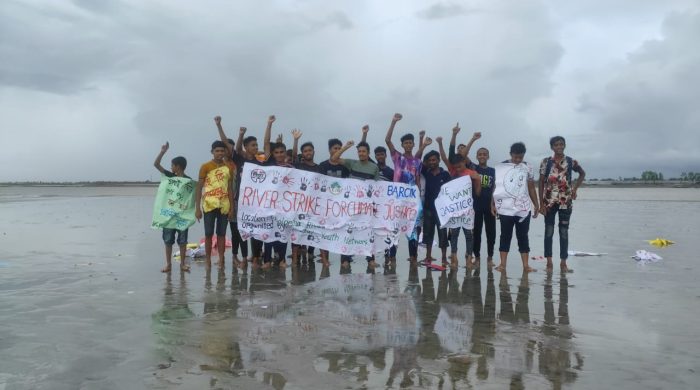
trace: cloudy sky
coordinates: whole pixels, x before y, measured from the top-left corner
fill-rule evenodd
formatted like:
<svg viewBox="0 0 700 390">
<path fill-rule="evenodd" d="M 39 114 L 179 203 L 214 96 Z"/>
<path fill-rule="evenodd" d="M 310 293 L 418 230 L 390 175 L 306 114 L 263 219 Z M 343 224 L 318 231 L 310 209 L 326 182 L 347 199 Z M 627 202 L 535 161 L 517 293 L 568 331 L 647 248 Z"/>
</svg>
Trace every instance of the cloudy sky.
<svg viewBox="0 0 700 390">
<path fill-rule="evenodd" d="M 209 158 L 209 145 L 217 137 L 212 118 L 219 113 L 233 139 L 240 125 L 261 138 L 267 115 L 276 113 L 275 134 L 299 127 L 317 146 L 317 160 L 325 159 L 327 138 L 357 139 L 363 123 L 370 124 L 370 145 L 381 145 L 393 112 L 403 113 L 396 135 L 426 129 L 429 135 L 449 137 L 451 127 L 458 121 L 463 129 L 459 142 L 466 142 L 473 130 L 484 133 L 478 145 L 490 148 L 493 162 L 506 158 L 509 144 L 521 140 L 528 145 L 527 159 L 534 162 L 549 154 L 548 137 L 558 134 L 567 137 L 568 153 L 579 160 L 591 177 L 637 176 L 647 168 L 676 176 L 682 171 L 700 171 L 700 2 L 696 0 L 605 0 L 333 1 L 325 0 L 279 1 L 3 0 L 0 4 L 0 164 L 0 181 L 127 180 L 157 179 L 152 161 L 166 139 L 172 147 L 165 161 L 179 154 L 188 157 L 190 175 Z"/>
</svg>

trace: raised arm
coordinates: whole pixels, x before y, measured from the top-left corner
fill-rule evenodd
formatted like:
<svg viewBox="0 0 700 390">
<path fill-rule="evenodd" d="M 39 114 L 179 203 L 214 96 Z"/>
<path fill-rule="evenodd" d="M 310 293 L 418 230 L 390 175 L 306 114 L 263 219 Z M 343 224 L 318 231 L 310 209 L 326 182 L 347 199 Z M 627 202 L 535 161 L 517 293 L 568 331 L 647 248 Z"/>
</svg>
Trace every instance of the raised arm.
<svg viewBox="0 0 700 390">
<path fill-rule="evenodd" d="M 425 138 L 426 132 L 425 130 L 421 130 L 419 133 L 418 149 L 414 156 L 416 158 L 417 158 L 421 159 L 423 150 L 422 151 L 421 146 L 423 145 Z"/>
<path fill-rule="evenodd" d="M 452 130 L 452 135 L 449 146 L 449 159 L 451 159 L 455 156 L 456 152 L 455 153 L 456 143 L 456 138 L 461 129 L 458 122 L 457 122 L 455 126 Z"/>
<path fill-rule="evenodd" d="M 402 119 L 402 115 L 399 113 L 395 113 L 393 117 L 385 138 L 385 142 L 389 150 L 390 154 L 390 155 L 396 150 L 393 143 L 392 142 L 391 138 L 392 140 L 393 133 L 396 123 Z"/>
<path fill-rule="evenodd" d="M 330 161 L 331 163 L 335 165 L 341 164 L 345 163 L 340 158 L 343 153 L 354 145 L 354 141 L 351 140 L 346 142 L 344 146 L 331 156 Z"/>
<path fill-rule="evenodd" d="M 368 142 L 366 141 L 369 130 L 369 125 L 364 125 L 362 128 L 362 135 L 361 142 Z"/>
<path fill-rule="evenodd" d="M 415 155 L 415 158 L 421 158 L 424 150 L 425 150 L 425 148 L 431 144 L 432 144 L 432 139 L 429 137 L 424 137 L 425 134 L 424 131 L 421 131 L 420 141 L 420 145 L 418 150 Z"/>
<path fill-rule="evenodd" d="M 162 167 L 161 162 L 162 158 L 169 148 L 169 142 L 167 142 L 163 145 L 162 145 L 160 153 L 157 156 L 154 162 L 154 166 L 159 172 L 164 173 L 165 173 L 165 169 Z"/>
<path fill-rule="evenodd" d="M 443 139 L 441 136 L 437 137 L 436 136 L 436 141 L 439 147 L 439 150 L 441 158 L 444 163 L 448 169 L 450 171 L 452 167 L 450 161 L 447 156 L 444 150 L 443 141 L 442 143 Z"/>
<path fill-rule="evenodd" d="M 293 137 L 292 159 L 293 163 L 297 163 L 298 149 L 298 141 L 300 137 L 301 137 L 303 133 L 299 130 L 298 129 L 294 129 L 290 131 Z"/>
<path fill-rule="evenodd" d="M 270 146 L 271 134 L 272 125 L 276 119 L 275 115 L 269 115 L 263 141 L 264 143 L 264 151 L 266 158 L 270 156 L 271 150 Z"/>
<path fill-rule="evenodd" d="M 214 119 L 218 132 L 220 139 L 224 144 L 226 146 L 227 152 L 227 159 L 231 159 L 234 153 L 234 151 L 232 147 L 233 146 L 229 144 L 227 136 L 226 136 L 222 126 L 222 117 L 220 116 L 215 116 Z"/>
<path fill-rule="evenodd" d="M 254 157 L 255 156 L 248 156 L 247 152 L 243 149 L 243 144 L 244 136 L 248 128 L 244 127 L 240 127 L 237 141 L 236 142 L 236 154 L 237 154 L 244 157 L 244 159 L 250 159 Z"/>
<path fill-rule="evenodd" d="M 466 146 L 466 156 L 467 164 L 471 164 L 471 159 L 468 157 L 469 155 L 470 150 L 473 145 L 475 141 L 481 138 L 481 132 L 475 132 L 470 140 Z"/>
</svg>

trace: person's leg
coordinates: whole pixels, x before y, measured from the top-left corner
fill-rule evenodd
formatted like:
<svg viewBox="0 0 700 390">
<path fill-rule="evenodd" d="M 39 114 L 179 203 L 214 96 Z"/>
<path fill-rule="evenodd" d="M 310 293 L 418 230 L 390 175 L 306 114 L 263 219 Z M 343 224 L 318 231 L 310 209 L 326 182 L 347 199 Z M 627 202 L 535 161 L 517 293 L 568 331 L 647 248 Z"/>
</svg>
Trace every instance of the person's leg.
<svg viewBox="0 0 700 390">
<path fill-rule="evenodd" d="M 544 243 L 544 255 L 547 262 L 546 266 L 547 272 L 551 272 L 553 268 L 552 257 L 552 251 L 554 228 L 555 221 L 556 215 L 559 210 L 558 205 L 555 205 L 548 209 L 544 219 L 545 226 Z M 561 221 L 561 214 L 560 219 Z"/>
<path fill-rule="evenodd" d="M 263 242 L 257 239 L 253 238 L 250 239 L 251 243 L 251 254 L 253 263 L 259 263 L 261 259 L 263 250 Z"/>
<path fill-rule="evenodd" d="M 232 252 L 234 264 L 238 263 L 238 251 L 240 244 L 240 238 L 236 236 L 237 226 L 237 225 L 236 221 L 230 221 L 229 223 L 230 227 L 232 247 Z"/>
<path fill-rule="evenodd" d="M 324 266 L 328 266 L 330 265 L 329 260 L 329 251 L 321 249 L 320 251 L 320 255 L 322 263 Z"/>
<path fill-rule="evenodd" d="M 219 263 L 218 265 L 220 269 L 223 269 L 225 265 L 225 251 L 227 231 L 228 224 L 227 215 L 218 212 L 216 218 L 217 249 L 219 257 Z"/>
<path fill-rule="evenodd" d="M 487 210 L 484 214 L 484 222 L 487 240 L 487 253 L 488 257 L 487 261 L 489 266 L 493 266 L 493 261 L 494 249 L 496 238 L 496 217 Z"/>
<path fill-rule="evenodd" d="M 447 229 L 443 228 L 438 228 L 438 243 L 441 250 L 441 259 L 443 263 L 447 263 L 447 258 L 448 236 Z M 440 223 L 437 220 L 437 215 L 436 217 L 436 223 Z"/>
<path fill-rule="evenodd" d="M 341 255 L 341 267 L 344 268 L 348 268 L 350 267 L 350 263 L 353 259 L 352 260 L 352 256 L 348 255 Z"/>
<path fill-rule="evenodd" d="M 570 269 L 567 264 L 568 254 L 568 233 L 570 224 L 570 220 L 572 212 L 572 208 L 571 207 L 559 211 L 559 227 L 560 249 L 560 268 L 562 272 L 571 272 L 574 271 Z"/>
<path fill-rule="evenodd" d="M 409 259 L 412 263 L 413 262 L 417 261 L 418 247 L 418 243 L 417 239 L 409 239 L 408 242 Z"/>
<path fill-rule="evenodd" d="M 212 238 L 214 234 L 215 228 L 216 218 L 216 214 L 220 214 L 220 209 L 216 209 L 211 211 L 204 213 L 203 218 L 204 222 L 205 238 L 205 262 L 207 268 L 211 268 L 212 242 Z"/>
<path fill-rule="evenodd" d="M 517 240 L 522 262 L 524 272 L 532 272 L 537 271 L 529 266 L 529 254 L 530 250 L 529 245 L 529 236 L 530 214 L 525 219 L 516 221 L 515 226 Z"/>
<path fill-rule="evenodd" d="M 482 233 L 482 226 L 484 222 L 484 216 L 485 212 L 481 210 L 475 210 L 474 224 L 473 233 L 473 255 L 475 259 L 475 262 L 479 263 L 480 261 L 481 235 Z"/>
<path fill-rule="evenodd" d="M 287 244 L 286 242 L 276 241 L 274 247 L 275 245 L 275 250 L 278 254 L 278 263 L 281 269 L 282 268 L 286 268 L 287 265 L 286 260 Z"/>
<path fill-rule="evenodd" d="M 428 209 L 424 209 L 423 232 L 423 243 L 426 247 L 426 256 L 425 261 L 433 261 L 432 254 L 432 246 L 434 238 L 436 221 L 433 217 L 432 211 Z"/>
<path fill-rule="evenodd" d="M 188 229 L 181 231 L 177 231 L 178 233 L 177 242 L 179 246 L 180 250 L 180 266 L 181 272 L 189 272 L 190 268 L 187 262 L 187 256 L 186 256 L 188 236 Z"/>
<path fill-rule="evenodd" d="M 469 256 L 470 257 L 473 252 L 474 238 L 472 231 L 467 229 L 464 229 L 466 238 L 465 244 L 465 248 L 466 252 Z M 474 268 L 479 268 L 480 264 L 480 262 L 476 260 L 478 258 L 474 258 L 471 263 L 467 263 L 468 265 L 470 264 Z"/>
<path fill-rule="evenodd" d="M 450 231 L 450 250 L 451 254 L 450 257 L 450 262 L 452 267 L 457 267 L 457 262 L 458 242 L 461 228 L 451 228 Z"/>
<path fill-rule="evenodd" d="M 263 269 L 268 269 L 270 268 L 272 264 L 272 260 L 273 246 L 272 242 L 266 242 L 262 245 L 264 245 L 263 264 Z"/>
<path fill-rule="evenodd" d="M 175 229 L 170 229 L 164 228 L 162 231 L 162 236 L 164 244 L 165 250 L 165 261 L 166 259 L 165 267 L 161 269 L 161 273 L 162 272 L 166 273 L 171 271 L 172 247 L 174 243 L 175 239 Z"/>
<path fill-rule="evenodd" d="M 292 265 L 296 265 L 298 263 L 301 250 L 304 249 L 299 245 L 295 244 L 291 244 L 292 246 Z"/>
<path fill-rule="evenodd" d="M 500 257 L 500 263 L 497 267 L 497 270 L 502 272 L 506 270 L 507 262 L 507 255 L 509 251 L 512 238 L 513 230 L 515 223 L 515 217 L 511 216 L 501 215 L 499 216 L 501 228 L 500 241 L 499 251 Z"/>
</svg>

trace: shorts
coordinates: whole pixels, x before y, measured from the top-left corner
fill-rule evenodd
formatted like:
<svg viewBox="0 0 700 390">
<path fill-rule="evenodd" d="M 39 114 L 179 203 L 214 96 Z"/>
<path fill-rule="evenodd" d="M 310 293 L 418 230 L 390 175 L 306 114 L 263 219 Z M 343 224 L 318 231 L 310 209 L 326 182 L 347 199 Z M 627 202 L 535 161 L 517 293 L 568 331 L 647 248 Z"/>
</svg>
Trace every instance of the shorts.
<svg viewBox="0 0 700 390">
<path fill-rule="evenodd" d="M 165 244 L 169 246 L 175 244 L 175 236 L 177 231 L 177 242 L 179 246 L 187 245 L 188 239 L 188 229 L 180 230 L 164 228 L 162 234 L 163 240 Z"/>
<path fill-rule="evenodd" d="M 209 212 L 205 212 L 203 216 L 204 222 L 205 237 L 212 237 L 215 232 L 218 237 L 225 237 L 227 232 L 228 220 L 228 214 L 222 214 L 221 209 L 217 208 Z"/>
</svg>

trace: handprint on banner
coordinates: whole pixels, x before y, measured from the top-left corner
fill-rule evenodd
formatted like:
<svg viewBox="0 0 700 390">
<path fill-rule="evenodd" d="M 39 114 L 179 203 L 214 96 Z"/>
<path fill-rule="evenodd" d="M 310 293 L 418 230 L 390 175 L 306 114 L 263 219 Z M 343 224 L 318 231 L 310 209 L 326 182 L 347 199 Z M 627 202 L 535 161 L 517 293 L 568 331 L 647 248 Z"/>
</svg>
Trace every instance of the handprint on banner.
<svg viewBox="0 0 700 390">
<path fill-rule="evenodd" d="M 374 189 L 373 193 L 374 197 L 380 197 L 384 189 L 383 186 L 379 185 L 377 186 L 375 186 Z"/>
<path fill-rule="evenodd" d="M 345 190 L 344 194 L 344 198 L 349 198 L 350 194 L 350 193 L 352 189 L 350 186 L 347 186 L 343 189 Z"/>
<path fill-rule="evenodd" d="M 348 234 L 352 234 L 353 233 L 354 225 L 353 223 L 349 223 L 348 225 L 347 232 Z"/>
<path fill-rule="evenodd" d="M 279 182 L 280 174 L 279 172 L 275 171 L 274 170 L 273 175 L 272 184 L 277 184 Z"/>
<path fill-rule="evenodd" d="M 293 185 L 294 185 L 295 181 L 293 177 L 289 175 L 285 175 L 282 179 L 282 183 L 290 187 Z"/>
<path fill-rule="evenodd" d="M 309 183 L 308 179 L 304 177 L 302 177 L 300 181 L 300 190 L 302 191 L 306 191 L 308 183 Z"/>
<path fill-rule="evenodd" d="M 371 198 L 373 194 L 373 186 L 370 184 L 369 183 L 367 187 L 366 196 L 369 198 Z"/>
<path fill-rule="evenodd" d="M 313 187 L 314 191 L 318 191 L 320 188 L 320 180 L 319 178 L 315 178 L 313 183 Z"/>
<path fill-rule="evenodd" d="M 364 198 L 365 194 L 364 188 L 360 185 L 357 185 L 356 188 L 356 197 L 359 198 Z"/>
<path fill-rule="evenodd" d="M 320 192 L 326 192 L 327 188 L 327 180 L 322 180 L 321 183 Z"/>
</svg>

